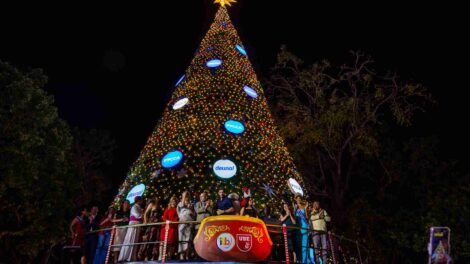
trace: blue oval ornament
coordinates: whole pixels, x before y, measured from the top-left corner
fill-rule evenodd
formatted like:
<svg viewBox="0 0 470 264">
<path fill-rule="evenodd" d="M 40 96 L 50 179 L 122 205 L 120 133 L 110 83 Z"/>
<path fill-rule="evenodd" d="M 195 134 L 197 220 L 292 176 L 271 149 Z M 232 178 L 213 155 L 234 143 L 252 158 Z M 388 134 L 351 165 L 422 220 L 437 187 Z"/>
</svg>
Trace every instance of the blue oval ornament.
<svg viewBox="0 0 470 264">
<path fill-rule="evenodd" d="M 186 75 L 182 75 L 180 79 L 179 79 L 175 85 L 176 86 L 177 86 L 184 80 L 185 76 Z"/>
<path fill-rule="evenodd" d="M 171 168 L 177 165 L 182 161 L 183 157 L 183 153 L 177 150 L 175 150 L 168 153 L 162 158 L 161 163 L 164 168 Z"/>
<path fill-rule="evenodd" d="M 242 55 L 247 56 L 246 50 L 241 46 L 238 44 L 237 43 L 236 48 Z"/>
<path fill-rule="evenodd" d="M 234 134 L 240 134 L 244 132 L 245 128 L 243 124 L 241 122 L 233 120 L 229 120 L 225 122 L 224 126 L 226 130 Z"/>
</svg>

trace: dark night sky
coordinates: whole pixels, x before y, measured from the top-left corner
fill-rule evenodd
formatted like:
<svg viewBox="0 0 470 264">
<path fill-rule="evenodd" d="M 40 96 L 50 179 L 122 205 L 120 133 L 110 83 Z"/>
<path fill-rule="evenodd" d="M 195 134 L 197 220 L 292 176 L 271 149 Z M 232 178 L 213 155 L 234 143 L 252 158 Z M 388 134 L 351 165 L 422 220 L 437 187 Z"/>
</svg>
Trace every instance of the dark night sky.
<svg viewBox="0 0 470 264">
<path fill-rule="evenodd" d="M 1 41 L 0 59 L 21 68 L 36 67 L 43 68 L 50 79 L 47 90 L 55 96 L 61 117 L 73 125 L 90 128 L 94 127 L 110 130 L 117 141 L 118 146 L 113 171 L 114 185 L 120 184 L 158 120 L 177 79 L 183 74 L 211 21 L 217 8 L 207 0 L 153 1 L 153 4 L 114 3 L 97 7 L 86 3 L 64 6 L 31 6 L 18 9 L 0 8 Z M 290 50 L 309 62 L 321 59 L 344 62 L 350 49 L 361 49 L 376 59 L 380 68 L 394 70 L 409 80 L 421 82 L 431 90 L 439 102 L 437 107 L 418 117 L 414 131 L 416 135 L 439 134 L 445 155 L 462 160 L 467 158 L 465 154 L 470 145 L 467 136 L 470 131 L 466 126 L 468 84 L 464 81 L 468 71 L 468 24 L 464 8 L 428 2 L 420 7 L 391 1 L 374 4 L 326 4 L 319 1 L 282 1 L 240 0 L 230 12 L 259 77 L 263 77 L 274 63 L 276 54 L 281 44 L 286 44 Z"/>
</svg>

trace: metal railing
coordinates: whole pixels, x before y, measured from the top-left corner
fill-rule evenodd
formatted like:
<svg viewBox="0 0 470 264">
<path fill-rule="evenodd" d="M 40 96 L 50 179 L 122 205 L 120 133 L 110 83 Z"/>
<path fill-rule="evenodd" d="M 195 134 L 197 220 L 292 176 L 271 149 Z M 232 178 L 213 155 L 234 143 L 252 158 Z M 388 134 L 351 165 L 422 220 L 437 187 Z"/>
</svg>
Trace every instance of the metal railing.
<svg viewBox="0 0 470 264">
<path fill-rule="evenodd" d="M 303 230 L 307 231 L 308 241 L 307 249 L 308 259 L 307 263 L 323 264 L 327 263 L 340 264 L 344 263 L 357 264 L 368 264 L 368 249 L 357 240 L 348 238 L 331 232 L 327 232 L 328 248 L 314 248 L 312 241 L 314 236 L 322 234 L 319 231 L 308 228 L 303 228 L 296 226 L 289 226 L 273 224 L 265 224 L 273 241 L 273 250 L 267 260 L 271 263 L 291 263 L 291 254 L 299 249 L 299 245 L 295 245 L 292 252 L 288 248 L 288 234 L 289 230 Z M 110 232 L 110 236 L 105 261 L 106 264 L 110 263 L 110 257 L 111 249 L 117 247 L 137 247 L 145 245 L 157 246 L 161 246 L 163 250 L 159 250 L 159 254 L 163 254 L 157 259 L 163 263 L 173 256 L 167 256 L 169 225 L 188 224 L 194 225 L 202 223 L 199 221 L 167 221 L 165 222 L 157 222 L 153 223 L 118 226 L 91 231 L 87 234 L 92 234 L 102 232 Z M 118 229 L 140 228 L 145 231 L 148 228 L 161 226 L 166 224 L 164 240 L 160 240 L 159 235 L 156 235 L 156 239 L 152 241 L 139 242 L 142 236 L 135 243 L 119 244 L 114 244 L 115 235 Z M 178 243 L 187 243 L 192 254 L 197 261 L 205 261 L 198 257 L 194 250 L 193 241 L 178 241 Z M 297 256 L 297 263 L 305 263 L 298 260 L 302 256 Z M 194 228 L 192 228 L 192 238 L 194 238 Z M 321 259 L 326 255 L 328 260 Z M 71 248 L 66 246 L 64 249 Z M 325 250 L 326 254 L 322 254 Z M 136 259 L 131 260 L 136 262 Z"/>
</svg>

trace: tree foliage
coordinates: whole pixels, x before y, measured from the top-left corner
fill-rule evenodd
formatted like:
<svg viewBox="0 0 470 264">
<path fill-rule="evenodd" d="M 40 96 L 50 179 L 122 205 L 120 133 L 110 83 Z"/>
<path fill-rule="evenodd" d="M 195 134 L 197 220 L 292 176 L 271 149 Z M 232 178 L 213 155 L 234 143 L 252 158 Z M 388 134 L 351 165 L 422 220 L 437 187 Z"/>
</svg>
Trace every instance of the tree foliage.
<svg viewBox="0 0 470 264">
<path fill-rule="evenodd" d="M 110 186 L 106 176 L 106 170 L 111 163 L 115 142 L 107 131 L 95 129 L 87 130 L 76 128 L 71 131 L 66 122 L 60 119 L 52 96 L 47 94 L 43 89 L 48 80 L 41 70 L 21 71 L 6 63 L 0 61 L 0 200 L 0 255 L 3 261 L 15 263 L 22 262 L 30 262 L 39 257 L 42 251 L 62 240 L 68 232 L 67 228 L 74 211 L 102 200 Z"/>
<path fill-rule="evenodd" d="M 59 118 L 57 109 L 53 104 L 53 97 L 47 94 L 42 88 L 48 82 L 41 70 L 34 70 L 22 72 L 8 64 L 0 61 L 0 194 L 0 253 L 3 261 L 14 263 L 33 259 L 41 249 L 60 239 L 64 233 L 64 229 L 70 218 L 71 205 L 70 201 L 74 194 L 78 179 L 72 176 L 70 162 L 72 142 L 72 136 L 66 123 Z"/>
<path fill-rule="evenodd" d="M 353 62 L 337 67 L 325 61 L 305 66 L 300 59 L 283 48 L 278 56 L 278 60 L 270 77 L 266 80 L 267 94 L 281 131 L 301 173 L 308 184 L 307 188 L 311 197 L 324 200 L 327 208 L 332 211 L 337 231 L 347 237 L 357 238 L 369 251 L 363 253 L 370 263 L 416 263 L 425 261 L 430 226 L 449 226 L 452 231 L 452 254 L 456 262 L 465 263 L 469 260 L 468 222 L 470 218 L 470 203 L 468 199 L 470 177 L 462 171 L 457 162 L 447 160 L 439 156 L 437 137 L 410 138 L 407 128 L 413 124 L 413 117 L 434 102 L 430 94 L 422 85 L 404 82 L 394 74 L 381 75 L 375 71 L 373 61 L 359 52 L 353 52 Z"/>
<path fill-rule="evenodd" d="M 470 240 L 467 235 L 470 230 L 468 224 L 470 217 L 470 202 L 467 197 L 470 190 L 470 176 L 462 171 L 460 163 L 454 161 L 444 160 L 438 156 L 438 141 L 436 137 L 410 138 L 404 142 L 396 142 L 392 145 L 387 144 L 385 157 L 389 171 L 397 178 L 381 189 L 372 187 L 368 192 L 361 190 L 353 190 L 356 197 L 348 209 L 348 218 L 352 219 L 351 224 L 346 231 L 351 235 L 360 234 L 361 242 L 369 247 L 372 258 L 378 262 L 399 263 L 414 263 L 423 262 L 426 257 L 426 250 L 429 237 L 429 228 L 433 226 L 448 226 L 451 230 L 451 254 L 454 259 L 455 263 L 467 263 L 470 259 Z M 367 177 L 370 173 L 362 169 L 363 176 Z M 362 167 L 372 167 L 369 162 Z M 378 171 L 368 168 L 370 172 Z"/>
<path fill-rule="evenodd" d="M 412 123 L 414 114 L 418 111 L 423 111 L 425 104 L 433 100 L 423 85 L 403 82 L 394 74 L 381 75 L 374 70 L 373 60 L 358 52 L 353 53 L 353 63 L 335 66 L 326 61 L 319 62 L 312 65 L 306 65 L 296 56 L 282 48 L 275 66 L 270 77 L 266 80 L 267 92 L 271 105 L 280 125 L 280 130 L 296 159 L 296 163 L 308 183 L 311 194 L 329 199 L 332 203 L 333 214 L 339 223 L 343 223 L 345 204 L 350 186 L 358 179 L 357 170 L 358 160 L 364 157 L 373 157 L 380 162 L 382 127 L 386 122 L 409 127 Z"/>
<path fill-rule="evenodd" d="M 104 201 L 107 192 L 110 188 L 111 184 L 110 179 L 106 177 L 106 169 L 111 165 L 113 157 L 113 153 L 116 147 L 115 142 L 108 131 L 96 129 L 86 130 L 78 128 L 74 128 L 72 132 L 73 138 L 73 162 L 74 168 L 80 183 L 80 193 L 75 199 L 74 204 L 78 207 L 94 202 L 109 203 L 109 201 Z"/>
</svg>

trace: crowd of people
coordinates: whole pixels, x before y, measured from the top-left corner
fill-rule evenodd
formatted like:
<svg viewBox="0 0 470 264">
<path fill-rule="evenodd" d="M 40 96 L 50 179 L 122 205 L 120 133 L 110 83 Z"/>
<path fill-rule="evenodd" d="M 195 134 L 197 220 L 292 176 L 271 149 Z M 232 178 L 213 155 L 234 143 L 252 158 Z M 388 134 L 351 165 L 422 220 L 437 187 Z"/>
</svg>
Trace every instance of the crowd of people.
<svg viewBox="0 0 470 264">
<path fill-rule="evenodd" d="M 292 262 L 301 263 L 320 263 L 325 262 L 328 255 L 327 223 L 331 220 L 326 211 L 320 207 L 320 203 L 316 201 L 309 203 L 300 195 L 295 196 L 294 202 L 283 201 L 280 215 L 276 217 L 271 214 L 270 206 L 262 205 L 262 212 L 257 208 L 254 198 L 249 196 L 241 198 L 235 193 L 226 195 L 223 189 L 219 189 L 217 194 L 218 198 L 215 202 L 209 198 L 208 192 L 201 192 L 198 201 L 191 201 L 189 191 L 183 192 L 179 198 L 172 196 L 162 212 L 160 208 L 160 200 L 150 198 L 144 208 L 142 196 L 135 197 L 133 205 L 126 199 L 117 211 L 111 205 L 102 217 L 98 220 L 98 207 L 92 206 L 89 213 L 84 207 L 72 221 L 70 225 L 70 231 L 72 235 L 72 245 L 80 248 L 81 263 L 89 263 L 100 264 L 105 263 L 106 256 L 110 255 L 109 263 L 113 263 L 141 260 L 141 261 L 160 260 L 165 255 L 167 259 L 178 259 L 183 261 L 198 258 L 193 249 L 191 242 L 199 228 L 199 224 L 204 218 L 214 215 L 239 215 L 260 218 L 267 224 L 285 224 L 288 228 L 287 237 L 289 254 Z M 113 226 L 116 226 L 110 254 L 108 250 Z M 159 222 L 163 224 L 142 226 L 141 224 L 150 224 Z M 179 223 L 164 224 L 166 221 Z M 165 249 L 162 241 L 167 241 Z M 193 221 L 199 222 L 194 225 Z M 310 233 L 309 229 L 315 230 Z"/>
</svg>

